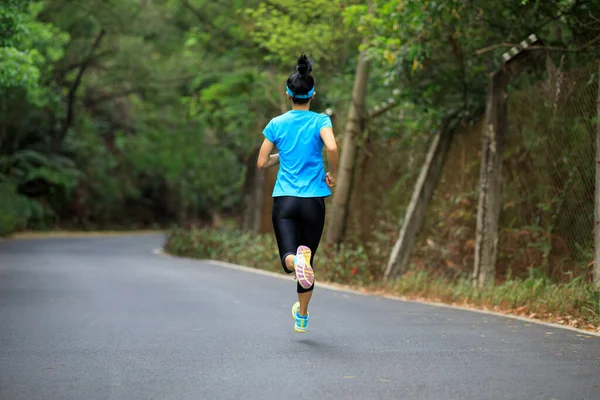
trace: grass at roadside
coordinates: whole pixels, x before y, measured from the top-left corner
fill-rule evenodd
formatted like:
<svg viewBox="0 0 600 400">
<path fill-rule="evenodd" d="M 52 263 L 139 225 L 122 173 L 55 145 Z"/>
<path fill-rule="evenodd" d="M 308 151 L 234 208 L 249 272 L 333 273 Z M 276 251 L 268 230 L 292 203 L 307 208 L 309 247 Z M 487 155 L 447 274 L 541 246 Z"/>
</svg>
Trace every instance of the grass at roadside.
<svg viewBox="0 0 600 400">
<path fill-rule="evenodd" d="M 6 237 L 0 237 L 0 240 L 31 239 L 56 238 L 102 237 L 121 236 L 125 235 L 129 236 L 134 235 L 141 235 L 139 236 L 165 233 L 164 231 L 156 230 L 124 230 L 120 231 L 116 230 L 104 231 L 84 231 L 56 230 L 54 231 L 29 231 L 14 233 Z"/>
<path fill-rule="evenodd" d="M 473 288 L 471 280 L 465 277 L 454 280 L 432 276 L 426 272 L 408 272 L 403 278 L 381 286 L 388 292 L 414 298 L 472 307 L 544 320 L 570 326 L 588 329 L 600 332 L 600 294 L 592 283 L 576 278 L 567 283 L 556 283 L 544 277 L 532 276 L 524 279 L 516 278 L 508 279 L 500 284 L 479 289 Z"/>
<path fill-rule="evenodd" d="M 468 277 L 452 278 L 434 276 L 426 271 L 410 271 L 399 279 L 385 283 L 372 279 L 370 272 L 374 267 L 362 248 L 346 246 L 336 250 L 325 248 L 319 251 L 319 259 L 316 271 L 318 280 L 349 286 L 360 290 L 452 304 L 529 317 L 600 332 L 600 294 L 592 283 L 580 278 L 573 279 L 567 283 L 556 283 L 543 276 L 532 275 L 526 278 L 510 278 L 499 284 L 481 289 L 473 288 Z M 179 229 L 168 232 L 165 250 L 174 255 L 205 259 L 219 260 L 282 273 L 274 237 L 268 235 L 256 235 L 224 230 L 185 230 Z"/>
</svg>

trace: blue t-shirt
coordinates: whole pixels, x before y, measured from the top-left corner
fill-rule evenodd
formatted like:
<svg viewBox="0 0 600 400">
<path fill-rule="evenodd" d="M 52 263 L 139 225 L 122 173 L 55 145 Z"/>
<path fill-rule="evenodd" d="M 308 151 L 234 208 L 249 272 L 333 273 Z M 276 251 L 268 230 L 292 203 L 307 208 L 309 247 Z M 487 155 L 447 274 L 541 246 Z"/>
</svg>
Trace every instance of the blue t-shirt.
<svg viewBox="0 0 600 400">
<path fill-rule="evenodd" d="M 264 136 L 271 142 L 275 144 L 279 152 L 280 160 L 280 166 L 277 179 L 273 193 L 273 197 L 287 196 L 302 197 L 326 197 L 331 195 L 331 191 L 325 182 L 325 172 L 322 152 L 324 144 L 320 136 L 321 129 L 325 127 L 332 127 L 330 116 L 309 111 L 299 110 L 292 110 L 271 120 L 263 131 Z"/>
</svg>

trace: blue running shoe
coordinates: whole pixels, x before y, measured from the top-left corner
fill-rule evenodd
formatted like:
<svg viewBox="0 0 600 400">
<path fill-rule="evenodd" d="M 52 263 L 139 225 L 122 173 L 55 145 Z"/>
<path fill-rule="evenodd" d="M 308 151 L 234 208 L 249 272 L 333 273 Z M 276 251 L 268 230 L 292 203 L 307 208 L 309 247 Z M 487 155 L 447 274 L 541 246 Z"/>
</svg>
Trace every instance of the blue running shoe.
<svg viewBox="0 0 600 400">
<path fill-rule="evenodd" d="M 295 322 L 294 331 L 301 333 L 306 333 L 308 326 L 309 315 L 308 311 L 306 316 L 300 316 L 298 313 L 299 308 L 301 303 L 297 302 L 293 305 L 292 312 Z"/>
</svg>

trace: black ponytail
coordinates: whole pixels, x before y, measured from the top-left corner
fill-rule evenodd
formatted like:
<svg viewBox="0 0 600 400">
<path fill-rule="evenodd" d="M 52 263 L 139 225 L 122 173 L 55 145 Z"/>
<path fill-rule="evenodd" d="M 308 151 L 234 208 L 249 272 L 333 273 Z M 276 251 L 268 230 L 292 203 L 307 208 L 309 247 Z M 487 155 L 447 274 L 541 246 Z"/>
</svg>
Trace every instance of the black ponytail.
<svg viewBox="0 0 600 400">
<path fill-rule="evenodd" d="M 296 68 L 297 72 L 289 76 L 287 83 L 287 88 L 292 92 L 291 96 L 294 104 L 307 104 L 311 99 L 309 98 L 300 98 L 297 96 L 307 96 L 312 89 L 314 89 L 315 81 L 311 74 L 312 70 L 312 63 L 304 53 L 298 60 Z"/>
<path fill-rule="evenodd" d="M 309 75 L 312 70 L 312 62 L 307 58 L 305 54 L 303 54 L 298 60 L 298 64 L 296 68 L 297 71 L 299 75 L 304 76 Z"/>
</svg>

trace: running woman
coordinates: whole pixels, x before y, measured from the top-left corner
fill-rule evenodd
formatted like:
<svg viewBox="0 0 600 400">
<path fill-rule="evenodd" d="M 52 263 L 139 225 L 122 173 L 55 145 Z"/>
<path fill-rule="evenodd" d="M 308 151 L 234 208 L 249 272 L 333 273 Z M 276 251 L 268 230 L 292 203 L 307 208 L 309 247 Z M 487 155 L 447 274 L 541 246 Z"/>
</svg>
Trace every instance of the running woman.
<svg viewBox="0 0 600 400">
<path fill-rule="evenodd" d="M 330 117 L 310 111 L 310 105 L 315 95 L 315 79 L 311 76 L 312 64 L 304 54 L 298 60 L 296 72 L 287 79 L 287 95 L 293 109 L 271 120 L 263 131 L 265 137 L 258 156 L 257 165 L 259 169 L 271 167 L 279 163 L 280 167 L 272 196 L 274 200 L 272 212 L 272 219 L 282 265 L 285 272 L 289 274 L 294 273 L 297 284 L 298 301 L 292 308 L 296 332 L 306 332 L 309 318 L 308 307 L 313 292 L 315 279 L 312 265 L 322 234 L 325 218 L 325 198 L 332 195 L 330 188 L 335 186 L 338 160 L 338 151 Z M 322 149 L 326 146 L 330 172 L 325 173 Z M 275 145 L 280 153 L 271 154 Z"/>
</svg>

